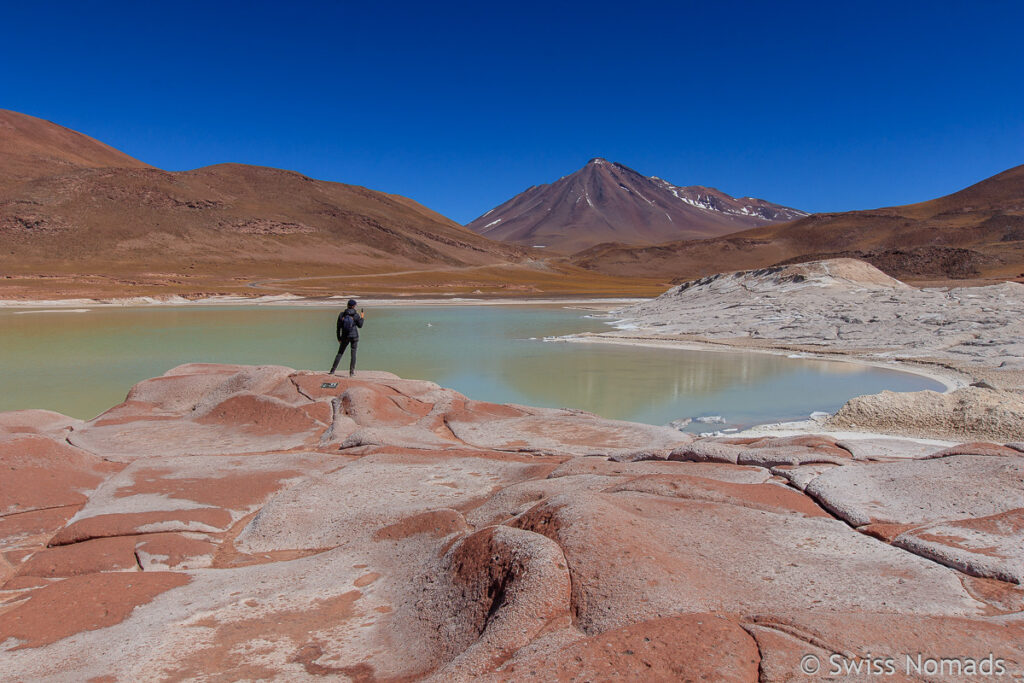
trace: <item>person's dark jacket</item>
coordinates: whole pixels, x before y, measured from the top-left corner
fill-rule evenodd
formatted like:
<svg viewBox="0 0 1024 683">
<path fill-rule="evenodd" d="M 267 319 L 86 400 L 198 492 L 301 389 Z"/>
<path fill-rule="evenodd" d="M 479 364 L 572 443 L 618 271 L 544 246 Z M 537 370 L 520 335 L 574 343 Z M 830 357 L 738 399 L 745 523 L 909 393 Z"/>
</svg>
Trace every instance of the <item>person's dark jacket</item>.
<svg viewBox="0 0 1024 683">
<path fill-rule="evenodd" d="M 340 314 L 337 321 L 337 336 L 339 343 L 345 336 L 343 325 L 343 320 L 345 316 L 351 316 L 354 324 L 350 327 L 350 331 L 346 338 L 354 341 L 359 339 L 359 330 L 363 325 L 364 321 L 363 317 L 359 315 L 355 308 L 348 308 Z"/>
</svg>

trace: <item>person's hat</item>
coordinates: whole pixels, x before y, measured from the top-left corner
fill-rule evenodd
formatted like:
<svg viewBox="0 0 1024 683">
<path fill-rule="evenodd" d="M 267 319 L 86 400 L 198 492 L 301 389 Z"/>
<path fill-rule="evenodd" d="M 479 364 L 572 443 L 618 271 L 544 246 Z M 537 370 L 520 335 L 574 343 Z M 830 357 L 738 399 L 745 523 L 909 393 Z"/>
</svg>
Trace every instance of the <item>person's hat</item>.
<svg viewBox="0 0 1024 683">
<path fill-rule="evenodd" d="M 357 305 L 357 301 L 353 299 L 349 299 L 351 300 L 348 300 L 347 305 L 348 307 L 353 308 Z"/>
</svg>

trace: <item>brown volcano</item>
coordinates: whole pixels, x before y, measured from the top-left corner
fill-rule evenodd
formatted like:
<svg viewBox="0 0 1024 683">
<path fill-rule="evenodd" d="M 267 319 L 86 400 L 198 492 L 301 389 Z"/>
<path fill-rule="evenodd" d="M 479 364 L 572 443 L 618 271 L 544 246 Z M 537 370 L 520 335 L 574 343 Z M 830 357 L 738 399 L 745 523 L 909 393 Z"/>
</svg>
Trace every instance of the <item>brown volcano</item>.
<svg viewBox="0 0 1024 683">
<path fill-rule="evenodd" d="M 1018 166 L 950 195 L 922 203 L 863 211 L 816 214 L 791 222 L 757 228 L 709 240 L 671 242 L 652 247 L 638 247 L 621 244 L 602 244 L 572 257 L 575 264 L 602 272 L 623 275 L 660 275 L 683 280 L 728 270 L 749 269 L 775 264 L 848 256 L 868 261 L 891 276 L 921 282 L 955 279 L 1017 279 L 1024 271 L 1024 166 Z"/>
<path fill-rule="evenodd" d="M 803 212 L 749 197 L 734 198 L 716 189 L 700 186 L 678 187 L 656 177 L 647 177 L 621 164 L 595 158 L 578 171 L 550 184 L 532 187 L 468 224 L 470 229 L 490 238 L 527 246 L 541 246 L 564 253 L 572 253 L 599 243 L 612 241 L 626 244 L 649 245 L 679 239 L 702 239 L 808 215 Z"/>
</svg>

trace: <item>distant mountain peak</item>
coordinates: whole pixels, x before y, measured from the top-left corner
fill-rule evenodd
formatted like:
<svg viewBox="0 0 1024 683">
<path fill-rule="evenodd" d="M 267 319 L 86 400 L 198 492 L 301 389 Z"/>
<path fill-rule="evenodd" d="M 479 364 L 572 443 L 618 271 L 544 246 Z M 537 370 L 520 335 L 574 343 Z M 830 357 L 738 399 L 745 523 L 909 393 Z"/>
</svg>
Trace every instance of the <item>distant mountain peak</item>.
<svg viewBox="0 0 1024 683">
<path fill-rule="evenodd" d="M 491 238 L 529 246 L 543 246 L 570 253 L 604 242 L 614 241 L 629 244 L 656 244 L 673 240 L 707 238 L 777 222 L 793 220 L 808 214 L 756 198 L 736 199 L 714 188 L 699 186 L 679 187 L 655 176 L 645 176 L 628 167 L 601 157 L 593 157 L 581 169 L 550 184 L 533 186 L 468 224 L 469 229 Z"/>
<path fill-rule="evenodd" d="M 1024 165 L 1007 170 L 954 193 L 915 204 L 865 210 L 816 214 L 783 223 L 769 224 L 714 239 L 684 240 L 662 244 L 655 250 L 640 245 L 604 244 L 576 254 L 571 262 L 586 269 L 622 277 L 661 277 L 678 282 L 739 269 L 752 270 L 823 259 L 852 258 L 868 262 L 892 277 L 929 286 L 954 280 L 1013 280 L 1024 283 Z M 689 188 L 700 192 L 690 199 L 698 203 L 713 195 L 709 188 Z M 739 202 L 751 203 L 747 197 Z"/>
</svg>

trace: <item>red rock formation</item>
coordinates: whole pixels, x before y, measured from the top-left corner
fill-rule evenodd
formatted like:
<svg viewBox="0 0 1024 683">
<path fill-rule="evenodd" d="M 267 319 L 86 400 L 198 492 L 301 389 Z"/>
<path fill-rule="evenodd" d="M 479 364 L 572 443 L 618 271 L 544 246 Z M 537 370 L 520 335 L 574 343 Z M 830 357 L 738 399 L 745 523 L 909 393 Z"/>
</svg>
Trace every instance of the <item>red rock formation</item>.
<svg viewBox="0 0 1024 683">
<path fill-rule="evenodd" d="M 404 380 L 387 373 L 362 373 L 351 379 L 274 367 L 189 365 L 135 386 L 125 402 L 86 424 L 37 410 L 0 415 L 0 509 L 0 679 L 138 680 L 245 679 L 309 680 L 327 675 L 352 680 L 775 680 L 802 679 L 801 660 L 915 655 L 1001 658 L 1008 671 L 1019 672 L 1024 663 L 1021 452 L 994 444 L 966 444 L 937 454 L 817 437 L 699 440 L 670 429 L 606 420 L 586 413 L 481 403 L 428 382 Z"/>
</svg>

